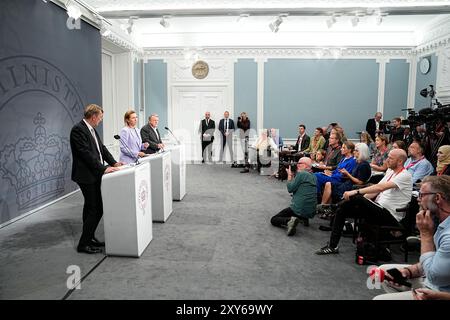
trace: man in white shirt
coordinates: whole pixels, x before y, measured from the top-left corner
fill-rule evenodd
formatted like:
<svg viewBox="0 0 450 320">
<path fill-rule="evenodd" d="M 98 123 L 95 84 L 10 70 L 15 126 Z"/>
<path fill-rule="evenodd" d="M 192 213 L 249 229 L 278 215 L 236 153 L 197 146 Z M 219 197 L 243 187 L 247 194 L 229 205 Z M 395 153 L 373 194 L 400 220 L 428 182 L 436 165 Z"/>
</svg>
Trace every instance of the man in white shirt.
<svg viewBox="0 0 450 320">
<path fill-rule="evenodd" d="M 394 149 L 389 152 L 387 160 L 388 169 L 383 179 L 377 184 L 361 189 L 348 191 L 344 193 L 344 197 L 345 201 L 340 204 L 335 216 L 330 242 L 315 253 L 319 255 L 332 254 L 339 253 L 338 245 L 345 222 L 346 218 L 364 218 L 370 223 L 395 226 L 399 224 L 400 220 L 404 218 L 403 214 L 396 212 L 396 209 L 404 207 L 411 201 L 412 189 L 412 178 L 410 173 L 403 167 L 407 157 L 406 151 L 399 149 Z"/>
</svg>

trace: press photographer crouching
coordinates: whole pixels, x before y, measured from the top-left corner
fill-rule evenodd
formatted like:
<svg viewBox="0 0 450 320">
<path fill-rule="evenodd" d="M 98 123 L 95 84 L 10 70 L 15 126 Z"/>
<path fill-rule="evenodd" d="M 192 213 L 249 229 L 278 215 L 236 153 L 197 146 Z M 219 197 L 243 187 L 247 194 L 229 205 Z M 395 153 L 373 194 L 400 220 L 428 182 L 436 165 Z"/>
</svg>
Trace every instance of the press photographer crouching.
<svg viewBox="0 0 450 320">
<path fill-rule="evenodd" d="M 313 218 L 316 211 L 317 199 L 316 195 L 317 179 L 311 170 L 312 160 L 306 157 L 301 157 L 296 165 L 297 173 L 293 172 L 289 166 L 286 170 L 288 182 L 287 187 L 288 192 L 293 194 L 290 207 L 284 209 L 271 218 L 271 224 L 277 227 L 285 228 L 289 237 L 296 233 L 296 227 L 300 221 L 306 226 L 309 226 L 309 218 Z"/>
</svg>

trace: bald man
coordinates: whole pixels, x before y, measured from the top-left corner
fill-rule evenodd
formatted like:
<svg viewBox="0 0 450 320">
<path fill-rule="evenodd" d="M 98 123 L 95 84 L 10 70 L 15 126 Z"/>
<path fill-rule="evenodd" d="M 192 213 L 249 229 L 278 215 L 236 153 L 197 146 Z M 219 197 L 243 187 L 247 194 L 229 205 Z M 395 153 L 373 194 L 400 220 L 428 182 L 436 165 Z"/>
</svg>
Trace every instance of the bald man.
<svg viewBox="0 0 450 320">
<path fill-rule="evenodd" d="M 299 222 L 302 222 L 305 226 L 309 226 L 309 221 L 308 219 L 313 217 L 316 211 L 317 200 L 316 191 L 317 178 L 312 172 L 312 160 L 307 157 L 303 157 L 298 160 L 297 167 L 297 171 L 295 174 L 290 170 L 291 168 L 286 169 L 288 177 L 288 181 L 287 186 L 288 192 L 293 194 L 290 207 L 284 209 L 276 215 L 272 217 L 271 224 L 277 227 L 285 228 L 288 236 L 293 236 L 296 232 L 296 227 Z"/>
<path fill-rule="evenodd" d="M 344 193 L 344 200 L 339 206 L 336 213 L 329 243 L 315 253 L 319 255 L 334 254 L 339 254 L 338 245 L 345 222 L 346 218 L 364 218 L 370 223 L 382 225 L 387 225 L 398 226 L 400 221 L 404 218 L 404 213 L 396 212 L 396 209 L 405 207 L 411 200 L 413 182 L 411 174 L 404 168 L 404 164 L 407 158 L 406 152 L 401 149 L 394 149 L 389 152 L 387 160 L 388 169 L 383 179 L 377 184 L 361 189 L 348 191 Z"/>
</svg>

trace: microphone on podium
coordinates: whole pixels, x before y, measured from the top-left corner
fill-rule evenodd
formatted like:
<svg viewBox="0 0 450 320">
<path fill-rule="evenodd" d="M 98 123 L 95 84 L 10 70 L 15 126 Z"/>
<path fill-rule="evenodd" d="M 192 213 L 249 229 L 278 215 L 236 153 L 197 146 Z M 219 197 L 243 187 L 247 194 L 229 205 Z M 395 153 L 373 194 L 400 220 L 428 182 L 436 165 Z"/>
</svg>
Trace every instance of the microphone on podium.
<svg viewBox="0 0 450 320">
<path fill-rule="evenodd" d="M 122 145 L 128 152 L 135 161 L 135 164 L 140 164 L 139 162 L 139 158 L 137 156 L 133 155 L 133 154 L 126 144 L 122 141 L 120 136 L 118 135 L 114 135 L 114 137 L 117 141 L 118 139 Z"/>
<path fill-rule="evenodd" d="M 173 133 L 168 127 L 165 127 L 166 130 L 168 130 L 177 142 L 178 145 L 182 144 L 180 142 Z"/>
</svg>

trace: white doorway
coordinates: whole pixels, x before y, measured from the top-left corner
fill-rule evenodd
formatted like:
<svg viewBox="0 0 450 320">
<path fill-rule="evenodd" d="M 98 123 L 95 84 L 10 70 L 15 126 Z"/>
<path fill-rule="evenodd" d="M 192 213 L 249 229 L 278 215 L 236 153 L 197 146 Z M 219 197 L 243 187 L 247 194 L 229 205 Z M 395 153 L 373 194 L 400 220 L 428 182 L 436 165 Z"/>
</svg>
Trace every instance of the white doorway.
<svg viewBox="0 0 450 320">
<path fill-rule="evenodd" d="M 230 118 L 234 120 L 234 110 L 228 103 L 228 87 L 224 86 L 212 87 L 182 86 L 174 86 L 172 92 L 172 107 L 171 111 L 172 125 L 174 133 L 185 146 L 186 150 L 186 161 L 201 161 L 202 157 L 201 143 L 199 130 L 200 126 L 200 122 L 203 118 L 206 111 L 211 112 L 211 119 L 215 121 L 216 127 L 215 137 L 213 145 L 213 160 L 218 161 L 221 144 L 220 135 L 218 129 L 219 121 L 223 118 L 223 114 L 227 109 L 230 113 Z"/>
</svg>

